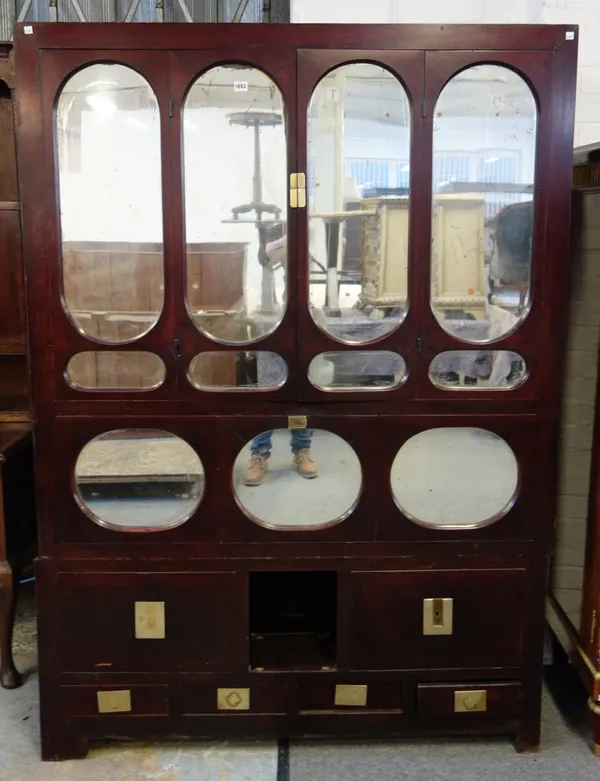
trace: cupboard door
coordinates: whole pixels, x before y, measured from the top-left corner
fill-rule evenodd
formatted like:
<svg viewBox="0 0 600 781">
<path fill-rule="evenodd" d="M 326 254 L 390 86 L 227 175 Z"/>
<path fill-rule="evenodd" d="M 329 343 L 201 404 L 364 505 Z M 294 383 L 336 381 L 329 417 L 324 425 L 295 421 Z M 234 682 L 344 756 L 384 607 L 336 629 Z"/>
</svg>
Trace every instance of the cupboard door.
<svg viewBox="0 0 600 781">
<path fill-rule="evenodd" d="M 445 570 L 441 571 L 389 571 L 353 572 L 350 579 L 351 645 L 348 658 L 352 669 L 484 668 L 488 667 L 517 666 L 521 663 L 525 582 L 525 570 Z"/>
<path fill-rule="evenodd" d="M 67 672 L 88 672 L 205 671 L 229 669 L 244 661 L 246 647 L 241 594 L 237 592 L 240 581 L 231 572 L 209 572 L 205 573 L 63 573 L 59 575 L 59 625 L 61 669 Z"/>
<path fill-rule="evenodd" d="M 298 213 L 299 227 L 299 256 L 298 325 L 303 337 L 299 347 L 302 370 L 300 398 L 323 399 L 323 392 L 371 398 L 392 400 L 411 392 L 403 387 L 408 374 L 404 350 L 415 341 L 417 311 L 412 305 L 411 254 L 419 203 L 411 200 L 413 177 L 411 166 L 423 118 L 412 107 L 422 104 L 424 57 L 423 52 L 312 50 L 298 51 L 298 170 L 306 173 L 306 191 L 300 199 Z"/>
<path fill-rule="evenodd" d="M 231 50 L 178 51 L 171 54 L 171 95 L 174 107 L 171 140 L 171 153 L 182 161 L 182 188 L 173 188 L 173 202 L 183 218 L 174 225 L 175 241 L 185 252 L 180 270 L 182 295 L 174 302 L 180 350 L 180 391 L 183 396 L 211 404 L 231 393 L 271 399 L 294 395 L 286 381 L 296 365 L 297 204 L 290 196 L 290 182 L 296 174 L 296 53 L 283 49 L 250 48 Z M 232 348 L 246 348 L 260 341 L 258 352 Z"/>
</svg>

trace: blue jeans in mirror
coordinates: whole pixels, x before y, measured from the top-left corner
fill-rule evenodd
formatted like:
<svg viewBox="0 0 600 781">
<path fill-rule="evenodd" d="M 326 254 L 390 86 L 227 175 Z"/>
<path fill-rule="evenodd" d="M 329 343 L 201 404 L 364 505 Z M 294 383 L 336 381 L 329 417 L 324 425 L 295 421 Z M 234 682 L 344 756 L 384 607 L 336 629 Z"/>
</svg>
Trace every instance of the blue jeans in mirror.
<svg viewBox="0 0 600 781">
<path fill-rule="evenodd" d="M 250 446 L 251 454 L 250 463 L 244 475 L 244 483 L 248 486 L 260 485 L 265 478 L 268 468 L 268 462 L 272 449 L 272 431 L 266 431 L 254 438 Z M 293 458 L 292 466 L 301 477 L 309 479 L 318 477 L 318 470 L 311 456 L 310 451 L 313 432 L 309 429 L 291 429 L 290 434 L 290 441 Z"/>
<path fill-rule="evenodd" d="M 291 429 L 290 433 L 291 449 L 294 455 L 298 454 L 301 450 L 310 449 L 312 438 L 312 430 L 308 429 Z M 268 458 L 271 454 L 272 448 L 272 431 L 265 431 L 254 438 L 251 444 L 251 455 L 260 455 Z"/>
</svg>

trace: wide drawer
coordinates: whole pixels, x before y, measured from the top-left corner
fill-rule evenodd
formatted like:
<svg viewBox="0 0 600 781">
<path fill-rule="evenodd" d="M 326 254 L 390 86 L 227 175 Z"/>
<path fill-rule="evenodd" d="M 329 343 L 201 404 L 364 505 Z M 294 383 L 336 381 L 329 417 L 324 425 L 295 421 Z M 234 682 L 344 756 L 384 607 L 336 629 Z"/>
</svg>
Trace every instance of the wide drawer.
<svg viewBox="0 0 600 781">
<path fill-rule="evenodd" d="M 493 718 L 504 718 L 517 717 L 520 713 L 522 688 L 519 682 L 497 682 L 493 683 L 465 683 L 422 684 L 418 685 L 418 716 L 423 718 L 464 719 L 486 716 Z"/>
</svg>

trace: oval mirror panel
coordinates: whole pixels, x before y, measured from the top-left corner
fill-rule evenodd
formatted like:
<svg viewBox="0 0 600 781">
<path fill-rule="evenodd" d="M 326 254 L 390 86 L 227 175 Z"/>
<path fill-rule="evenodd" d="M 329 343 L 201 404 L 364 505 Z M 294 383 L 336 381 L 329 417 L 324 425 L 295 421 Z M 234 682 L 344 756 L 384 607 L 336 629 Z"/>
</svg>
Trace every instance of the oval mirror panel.
<svg viewBox="0 0 600 781">
<path fill-rule="evenodd" d="M 397 453 L 391 469 L 391 487 L 395 501 L 405 516 L 419 524 L 435 528 L 464 529 L 487 525 L 503 516 L 514 503 L 518 487 L 519 475 L 517 460 L 510 446 L 498 435 L 480 428 L 447 427 L 423 431 L 407 440 Z"/>
<path fill-rule="evenodd" d="M 87 443 L 80 452 L 75 467 L 75 498 L 85 514 L 98 524 L 118 531 L 147 532 L 172 528 L 186 522 L 198 507 L 204 491 L 205 479 L 203 466 L 198 455 L 188 443 L 171 433 L 150 429 L 123 429 L 106 432 Z"/>
<path fill-rule="evenodd" d="M 381 66 L 367 63 L 351 63 L 334 69 L 319 82 L 312 95 L 307 118 L 309 250 L 309 299 L 311 315 L 319 327 L 339 341 L 347 343 L 369 343 L 395 330 L 404 318 L 407 310 L 408 242 L 411 109 L 405 89 L 393 74 Z"/>
<path fill-rule="evenodd" d="M 120 343 L 133 341 L 149 331 L 158 320 L 164 304 L 164 287 L 160 116 L 157 99 L 148 82 L 137 72 L 123 65 L 102 63 L 87 66 L 69 78 L 60 92 L 55 112 L 62 257 L 63 305 L 72 323 L 82 334 L 97 342 Z"/>
<path fill-rule="evenodd" d="M 537 106 L 530 87 L 519 75 L 505 66 L 485 64 L 473 66 L 455 75 L 444 88 L 435 106 L 433 142 L 433 208 L 431 274 L 431 303 L 434 314 L 444 330 L 469 343 L 493 342 L 514 331 L 529 311 L 537 118 Z"/>
<path fill-rule="evenodd" d="M 150 352 L 132 351 L 88 351 L 75 354 L 69 361 L 65 373 L 66 380 L 73 388 L 85 390 L 108 390 L 119 391 L 156 389 L 165 381 L 166 369 L 161 357 Z"/>
<path fill-rule="evenodd" d="M 479 390 L 514 389 L 523 384 L 527 378 L 527 370 L 524 359 L 518 354 L 511 351 L 473 350 L 443 352 L 435 356 L 429 367 L 429 377 L 432 383 L 440 388 L 454 390 Z"/>
<path fill-rule="evenodd" d="M 262 71 L 252 67 L 225 64 L 209 69 L 195 81 L 188 92 L 183 111 L 184 179 L 187 255 L 186 266 L 186 301 L 190 317 L 200 331 L 217 342 L 232 344 L 249 344 L 275 331 L 282 319 L 286 308 L 288 170 L 286 116 L 282 94 L 273 80 Z"/>
<path fill-rule="evenodd" d="M 345 351 L 321 353 L 310 362 L 308 374 L 311 384 L 320 390 L 337 391 L 387 390 L 400 386 L 405 380 L 407 376 L 406 364 L 399 354 L 387 351 Z"/>
<path fill-rule="evenodd" d="M 362 489 L 362 472 L 359 460 L 353 448 L 345 440 L 329 431 L 306 429 L 278 429 L 260 433 L 241 450 L 234 464 L 233 479 L 235 498 L 242 511 L 253 521 L 267 528 L 285 530 L 313 530 L 331 526 L 344 520 L 355 507 Z"/>
<path fill-rule="evenodd" d="M 237 391 L 276 390 L 285 384 L 288 373 L 286 363 L 283 358 L 275 353 L 267 351 L 218 351 L 199 353 L 190 363 L 187 374 L 189 382 L 196 388 L 206 391 Z"/>
</svg>

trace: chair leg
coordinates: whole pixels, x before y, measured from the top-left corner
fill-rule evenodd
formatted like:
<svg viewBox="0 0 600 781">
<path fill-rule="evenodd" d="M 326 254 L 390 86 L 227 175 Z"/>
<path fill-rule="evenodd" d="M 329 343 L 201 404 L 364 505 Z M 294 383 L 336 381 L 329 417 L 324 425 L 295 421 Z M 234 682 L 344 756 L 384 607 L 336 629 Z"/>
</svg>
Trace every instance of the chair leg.
<svg viewBox="0 0 600 781">
<path fill-rule="evenodd" d="M 14 621 L 16 597 L 13 572 L 10 564 L 3 560 L 0 564 L 0 684 L 3 688 L 10 689 L 19 687 L 22 683 L 22 677 L 15 667 L 12 652 L 12 640 Z"/>
</svg>

